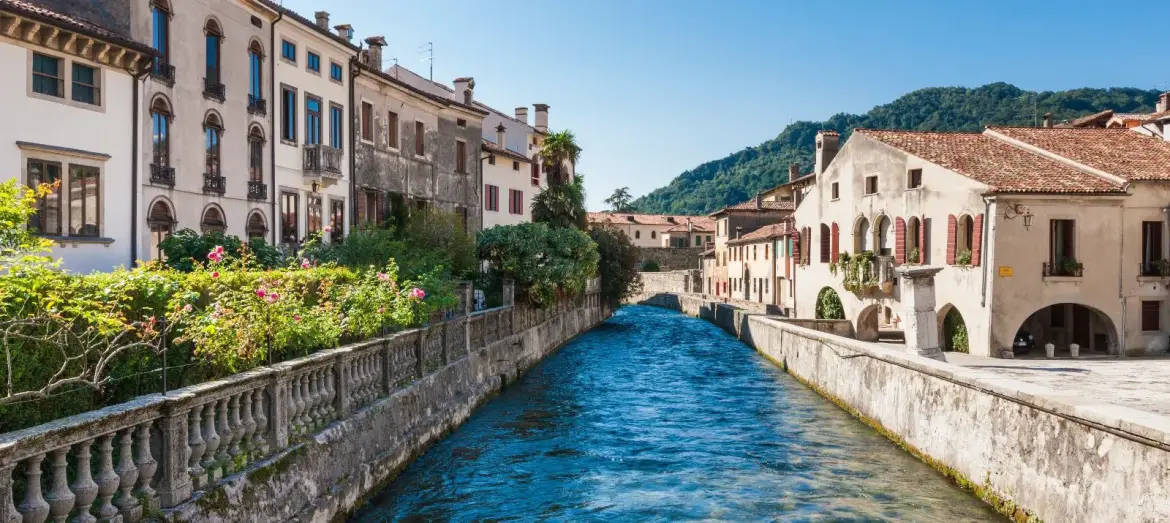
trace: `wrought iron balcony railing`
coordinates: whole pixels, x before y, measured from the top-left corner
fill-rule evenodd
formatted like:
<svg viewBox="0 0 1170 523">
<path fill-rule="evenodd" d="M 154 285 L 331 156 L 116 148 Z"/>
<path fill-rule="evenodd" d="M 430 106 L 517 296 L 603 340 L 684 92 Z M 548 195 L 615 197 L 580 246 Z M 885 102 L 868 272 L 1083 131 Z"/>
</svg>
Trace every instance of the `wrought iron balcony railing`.
<svg viewBox="0 0 1170 523">
<path fill-rule="evenodd" d="M 266 200 L 268 197 L 268 190 L 267 185 L 262 182 L 256 181 L 248 181 L 248 192 L 247 197 L 251 200 Z"/>
<path fill-rule="evenodd" d="M 1075 260 L 1067 259 L 1059 262 L 1045 262 L 1042 268 L 1044 277 L 1083 277 L 1083 264 Z"/>
<path fill-rule="evenodd" d="M 226 90 L 224 85 L 217 80 L 208 78 L 204 78 L 204 88 L 203 93 L 205 98 L 212 99 L 222 102 L 226 100 Z"/>
<path fill-rule="evenodd" d="M 226 177 L 209 173 L 205 173 L 203 189 L 204 193 L 209 193 L 223 195 L 226 191 Z"/>
<path fill-rule="evenodd" d="M 162 165 L 151 164 L 151 168 L 150 183 L 157 185 L 164 185 L 169 187 L 173 187 L 175 183 L 175 168 Z"/>
<path fill-rule="evenodd" d="M 151 68 L 151 74 L 152 78 L 168 85 L 173 85 L 175 81 L 176 71 L 174 66 L 160 59 L 155 59 Z"/>
<path fill-rule="evenodd" d="M 264 116 L 267 114 L 267 107 L 266 100 L 262 98 L 258 98 L 253 95 L 249 95 L 248 100 L 248 112 L 255 115 Z"/>
</svg>

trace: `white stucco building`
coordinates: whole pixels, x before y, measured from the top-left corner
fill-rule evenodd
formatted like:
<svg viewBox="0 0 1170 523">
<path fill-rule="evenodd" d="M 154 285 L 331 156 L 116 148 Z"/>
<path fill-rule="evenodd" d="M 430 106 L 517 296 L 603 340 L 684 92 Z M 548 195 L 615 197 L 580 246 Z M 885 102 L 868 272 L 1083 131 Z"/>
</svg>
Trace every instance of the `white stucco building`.
<svg viewBox="0 0 1170 523">
<path fill-rule="evenodd" d="M 0 132 L 0 161 L 5 179 L 16 178 L 22 185 L 56 184 L 53 194 L 38 201 L 38 213 L 29 226 L 54 241 L 52 255 L 62 259 L 63 268 L 79 272 L 104 271 L 119 266 L 131 266 L 134 260 L 131 201 L 137 196 L 135 177 L 144 175 L 135 169 L 133 154 L 135 131 L 135 76 L 146 72 L 152 49 L 90 23 L 23 2 L 0 1 L 0 62 L 9 64 L 0 84 L 0 92 L 8 102 Z"/>
</svg>

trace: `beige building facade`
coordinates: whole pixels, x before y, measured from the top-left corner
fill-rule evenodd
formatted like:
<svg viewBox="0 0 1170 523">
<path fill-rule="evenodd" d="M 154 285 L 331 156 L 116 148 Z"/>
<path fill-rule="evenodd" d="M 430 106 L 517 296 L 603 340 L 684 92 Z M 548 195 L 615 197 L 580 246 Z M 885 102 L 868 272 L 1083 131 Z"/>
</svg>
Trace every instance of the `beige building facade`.
<svg viewBox="0 0 1170 523">
<path fill-rule="evenodd" d="M 609 225 L 626 234 L 636 247 L 678 247 L 684 237 L 689 244 L 684 247 L 699 247 L 713 240 L 714 221 L 711 217 L 676 215 L 659 215 L 628 213 L 590 212 L 588 216 L 589 225 Z M 696 239 L 701 243 L 696 245 Z M 675 242 L 671 243 L 673 237 Z"/>
</svg>

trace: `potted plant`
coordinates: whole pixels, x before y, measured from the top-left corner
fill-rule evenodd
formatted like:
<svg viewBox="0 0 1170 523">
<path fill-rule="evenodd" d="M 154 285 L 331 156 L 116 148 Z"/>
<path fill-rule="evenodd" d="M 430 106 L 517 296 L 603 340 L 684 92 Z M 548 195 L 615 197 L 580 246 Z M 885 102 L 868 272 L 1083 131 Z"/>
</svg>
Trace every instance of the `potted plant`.
<svg viewBox="0 0 1170 523">
<path fill-rule="evenodd" d="M 907 259 L 907 264 L 920 264 L 920 252 L 918 248 L 911 249 L 911 251 Z"/>
<path fill-rule="evenodd" d="M 1152 262 L 1155 269 L 1160 276 L 1165 277 L 1170 276 L 1170 260 L 1157 260 Z"/>
<path fill-rule="evenodd" d="M 971 264 L 972 258 L 972 254 L 971 250 L 964 249 L 959 251 L 956 255 L 955 260 L 955 265 L 968 266 Z"/>
<path fill-rule="evenodd" d="M 1083 268 L 1083 264 L 1074 258 L 1065 258 L 1060 261 L 1060 266 L 1062 274 L 1068 276 L 1079 276 Z"/>
</svg>

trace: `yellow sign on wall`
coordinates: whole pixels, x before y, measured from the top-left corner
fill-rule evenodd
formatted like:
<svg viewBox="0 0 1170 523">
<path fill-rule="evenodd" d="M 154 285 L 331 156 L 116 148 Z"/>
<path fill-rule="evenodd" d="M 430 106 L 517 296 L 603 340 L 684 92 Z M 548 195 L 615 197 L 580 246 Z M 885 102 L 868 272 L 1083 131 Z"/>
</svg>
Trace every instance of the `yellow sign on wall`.
<svg viewBox="0 0 1170 523">
<path fill-rule="evenodd" d="M 1013 268 L 1009 266 L 999 266 L 998 272 L 1000 277 L 1013 277 Z"/>
</svg>

